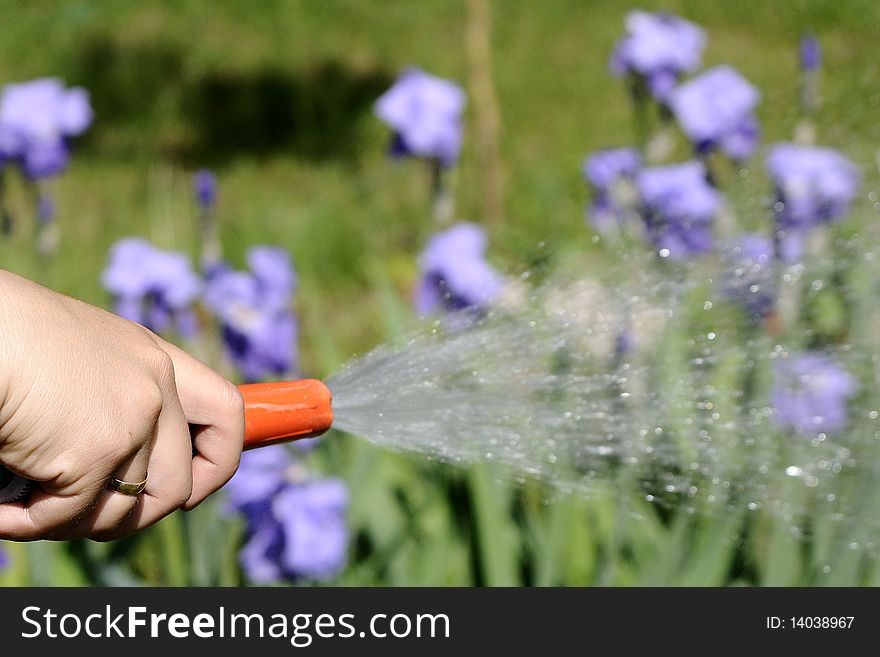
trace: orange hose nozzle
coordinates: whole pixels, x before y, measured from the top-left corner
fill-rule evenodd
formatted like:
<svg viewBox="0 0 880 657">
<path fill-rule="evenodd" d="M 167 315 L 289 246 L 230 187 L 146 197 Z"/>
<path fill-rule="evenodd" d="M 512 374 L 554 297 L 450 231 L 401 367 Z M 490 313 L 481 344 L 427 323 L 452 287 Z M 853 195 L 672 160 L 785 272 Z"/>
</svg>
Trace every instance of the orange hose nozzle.
<svg viewBox="0 0 880 657">
<path fill-rule="evenodd" d="M 319 380 L 303 379 L 303 380 L 248 384 L 238 386 L 244 399 L 245 411 L 245 428 L 244 449 L 247 450 L 268 445 L 321 435 L 331 427 L 333 421 L 332 396 L 326 385 Z"/>
</svg>

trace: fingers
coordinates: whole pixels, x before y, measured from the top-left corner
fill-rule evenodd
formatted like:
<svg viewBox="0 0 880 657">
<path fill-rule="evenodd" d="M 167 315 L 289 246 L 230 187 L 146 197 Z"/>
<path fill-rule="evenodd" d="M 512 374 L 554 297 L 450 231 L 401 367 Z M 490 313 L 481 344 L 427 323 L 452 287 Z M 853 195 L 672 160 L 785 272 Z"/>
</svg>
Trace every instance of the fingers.
<svg viewBox="0 0 880 657">
<path fill-rule="evenodd" d="M 213 370 L 173 345 L 157 337 L 158 344 L 173 359 L 178 394 L 188 422 L 193 426 L 193 445 L 197 454 L 192 458 L 192 494 L 183 507 L 189 510 L 196 506 L 230 479 L 238 467 L 244 436 L 244 412 L 242 398 L 236 387 Z"/>
<path fill-rule="evenodd" d="M 72 489 L 68 486 L 56 489 L 51 481 L 44 482 L 33 491 L 28 499 L 14 504 L 0 504 L 0 538 L 13 540 L 64 539 L 80 538 L 91 535 L 96 529 L 116 526 L 131 512 L 136 503 L 135 499 L 120 500 L 112 499 L 105 488 L 111 463 L 103 463 L 82 476 L 77 487 Z M 119 471 L 125 476 L 137 476 L 133 473 L 145 470 L 149 456 L 149 442 L 147 439 L 134 454 L 123 455 L 123 464 Z"/>
<path fill-rule="evenodd" d="M 102 493 L 90 514 L 76 525 L 67 538 L 98 537 L 110 534 L 119 527 L 134 510 L 138 503 L 138 497 L 126 495 L 107 489 Z M 148 442 L 143 445 L 137 453 L 117 470 L 113 476 L 125 482 L 137 483 L 147 479 L 149 462 L 152 448 L 152 443 Z"/>
<path fill-rule="evenodd" d="M 35 489 L 28 501 L 0 505 L 0 539 L 25 541 L 49 538 L 67 538 L 71 527 L 75 527 L 82 518 L 87 515 L 94 503 L 95 498 L 100 494 L 100 485 L 94 485 L 74 495 L 62 496 Z"/>
<path fill-rule="evenodd" d="M 189 427 L 172 381 L 170 386 L 162 386 L 167 396 L 158 420 L 155 443 L 149 461 L 146 487 L 142 495 L 129 498 L 135 500 L 133 509 L 119 524 L 106 530 L 89 534 L 95 540 L 110 540 L 122 537 L 154 524 L 184 504 L 191 497 L 193 484 L 191 463 L 192 445 Z M 119 493 L 113 492 L 113 497 L 129 497 Z"/>
</svg>

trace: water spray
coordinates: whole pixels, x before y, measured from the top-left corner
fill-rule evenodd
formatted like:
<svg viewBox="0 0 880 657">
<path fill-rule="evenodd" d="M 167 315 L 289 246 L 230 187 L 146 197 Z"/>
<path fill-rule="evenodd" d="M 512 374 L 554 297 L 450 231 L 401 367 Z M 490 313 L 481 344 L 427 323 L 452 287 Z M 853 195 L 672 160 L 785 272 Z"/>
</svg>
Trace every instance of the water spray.
<svg viewBox="0 0 880 657">
<path fill-rule="evenodd" d="M 244 400 L 245 432 L 244 451 L 275 444 L 320 436 L 330 428 L 333 422 L 332 395 L 324 383 L 314 379 L 248 384 L 238 386 Z M 25 499 L 35 483 L 16 475 L 0 465 L 0 503 L 16 502 Z"/>
</svg>

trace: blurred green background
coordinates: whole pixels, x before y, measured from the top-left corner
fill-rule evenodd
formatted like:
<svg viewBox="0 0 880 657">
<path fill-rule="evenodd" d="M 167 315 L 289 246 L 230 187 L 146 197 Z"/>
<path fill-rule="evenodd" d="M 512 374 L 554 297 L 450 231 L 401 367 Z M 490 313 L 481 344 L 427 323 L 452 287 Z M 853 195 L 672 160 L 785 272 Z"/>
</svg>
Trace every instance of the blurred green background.
<svg viewBox="0 0 880 657">
<path fill-rule="evenodd" d="M 6 0 L 0 6 L 5 29 L 0 44 L 0 83 L 51 75 L 89 89 L 97 120 L 78 144 L 72 165 L 53 185 L 63 243 L 53 263 L 36 265 L 26 230 L 0 245 L 0 265 L 101 306 L 108 303 L 98 281 L 110 245 L 124 235 L 145 235 L 159 246 L 197 254 L 197 213 L 191 190 L 192 171 L 208 166 L 219 174 L 218 213 L 225 253 L 238 264 L 247 246 L 264 243 L 286 247 L 293 255 L 300 281 L 297 298 L 302 374 L 327 377 L 354 355 L 401 336 L 417 324 L 410 304 L 417 254 L 433 231 L 427 170 L 419 163 L 387 159 L 388 130 L 371 114 L 372 103 L 408 64 L 456 81 L 472 91 L 467 47 L 468 5 L 465 1 L 267 0 L 143 0 L 36 2 Z M 824 52 L 818 130 L 821 144 L 836 147 L 865 167 L 865 192 L 876 188 L 875 151 L 880 141 L 880 5 L 870 0 L 764 2 L 737 0 L 621 3 L 615 0 L 494 0 L 491 4 L 491 70 L 500 112 L 501 211 L 488 222 L 491 262 L 506 272 L 545 271 L 564 261 L 598 272 L 608 257 L 584 224 L 585 189 L 580 172 L 581 159 L 596 148 L 633 142 L 633 116 L 624 83 L 609 74 L 607 61 L 628 9 L 666 9 L 701 25 L 707 31 L 706 67 L 723 62 L 736 66 L 763 94 L 758 113 L 765 141 L 790 140 L 798 117 L 798 41 L 805 31 L 817 34 Z M 548 585 L 880 583 L 880 568 L 861 564 L 827 574 L 804 546 L 768 522 L 744 531 L 742 516 L 679 517 L 599 489 L 590 499 L 557 496 L 536 483 L 515 487 L 508 476 L 485 468 L 457 469 L 378 449 L 356 438 L 332 434 L 311 465 L 344 478 L 352 489 L 350 565 L 335 583 L 407 585 Z M 236 522 L 221 517 L 219 500 L 192 514 L 176 514 L 138 537 L 107 546 L 89 543 L 13 545 L 13 566 L 0 575 L 3 584 L 239 584 Z M 470 137 L 478 107 L 469 102 L 462 160 L 452 176 L 457 218 L 486 220 L 485 169 Z M 745 224 L 765 222 L 769 188 L 758 160 L 729 190 Z M 27 208 L 26 190 L 11 179 L 8 191 L 10 207 Z"/>
</svg>

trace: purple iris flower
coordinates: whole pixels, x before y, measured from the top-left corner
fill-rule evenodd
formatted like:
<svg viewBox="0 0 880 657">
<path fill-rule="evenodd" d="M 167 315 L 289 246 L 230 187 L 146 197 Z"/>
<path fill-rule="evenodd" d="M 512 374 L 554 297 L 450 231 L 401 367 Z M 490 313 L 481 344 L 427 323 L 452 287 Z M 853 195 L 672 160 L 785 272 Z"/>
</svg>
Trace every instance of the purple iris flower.
<svg viewBox="0 0 880 657">
<path fill-rule="evenodd" d="M 741 160 L 750 156 L 757 146 L 759 134 L 757 121 L 753 112 L 760 98 L 759 92 L 734 69 L 728 66 L 718 66 L 703 73 L 676 88 L 670 95 L 669 104 L 682 129 L 700 153 L 705 153 L 717 147 L 735 160 Z"/>
<path fill-rule="evenodd" d="M 217 192 L 217 182 L 215 174 L 209 170 L 204 169 L 197 171 L 193 178 L 193 185 L 196 199 L 200 207 L 204 210 L 212 210 L 216 202 Z"/>
<path fill-rule="evenodd" d="M 701 56 L 707 42 L 702 28 L 688 21 L 667 13 L 651 13 L 643 11 L 633 11 L 626 16 L 626 34 L 617 43 L 611 58 L 611 70 L 618 75 L 633 74 L 644 78 L 653 97 L 660 102 L 665 102 L 682 73 L 696 71 L 701 65 Z"/>
<path fill-rule="evenodd" d="M 94 120 L 88 94 L 83 88 L 65 88 L 61 80 L 53 78 L 42 78 L 19 84 L 10 84 L 4 87 L 0 96 L 0 158 L 19 162 L 25 174 L 32 179 L 58 174 L 66 168 L 69 160 L 68 138 L 82 134 Z"/>
<path fill-rule="evenodd" d="M 718 191 L 707 182 L 706 171 L 702 163 L 694 161 L 682 164 L 644 169 L 637 175 L 636 182 L 642 202 L 643 217 L 650 237 L 662 256 L 678 260 L 686 259 L 690 256 L 710 251 L 713 246 L 712 223 L 720 207 L 721 200 Z"/>
<path fill-rule="evenodd" d="M 774 274 L 774 250 L 773 239 L 753 232 L 739 237 L 730 248 L 725 250 L 724 255 L 726 266 L 723 280 L 722 295 L 729 300 L 740 305 L 752 318 L 759 320 L 769 314 L 775 305 L 776 295 L 776 278 Z"/>
<path fill-rule="evenodd" d="M 228 493 L 230 505 L 236 510 L 248 512 L 253 505 L 260 505 L 282 488 L 288 478 L 288 472 L 295 464 L 288 449 L 279 445 L 274 445 L 251 451 L 242 454 L 240 467 L 224 489 Z"/>
<path fill-rule="evenodd" d="M 484 311 L 499 295 L 503 286 L 503 278 L 484 258 L 487 241 L 485 231 L 474 223 L 462 222 L 433 237 L 421 255 L 419 261 L 422 277 L 416 293 L 415 304 L 419 314 L 429 314 L 441 309 L 447 312 L 467 310 Z"/>
<path fill-rule="evenodd" d="M 283 249 L 265 246 L 255 246 L 248 251 L 247 261 L 251 271 L 259 283 L 264 293 L 268 305 L 275 308 L 286 307 L 295 291 L 297 280 L 292 261 L 288 252 Z"/>
<path fill-rule="evenodd" d="M 283 526 L 284 544 L 283 562 L 289 571 L 318 579 L 329 578 L 344 566 L 348 535 L 345 517 L 348 501 L 348 492 L 342 481 L 334 478 L 285 487 L 273 500 L 273 513 Z"/>
<path fill-rule="evenodd" d="M 345 564 L 348 539 L 346 519 L 348 492 L 344 483 L 337 479 L 307 479 L 286 448 L 275 446 L 244 454 L 239 469 L 227 486 L 231 506 L 244 515 L 246 522 L 246 542 L 240 554 L 242 564 L 250 580 L 263 584 L 285 579 L 327 579 L 339 572 Z"/>
<path fill-rule="evenodd" d="M 173 325 L 183 337 L 194 337 L 198 327 L 192 307 L 202 289 L 202 282 L 192 268 L 190 261 L 184 254 L 158 249 L 142 238 L 126 238 L 118 242 L 112 247 L 108 265 L 102 275 L 102 283 L 105 289 L 113 295 L 115 312 L 129 320 L 137 322 L 158 333 L 165 332 Z"/>
<path fill-rule="evenodd" d="M 394 155 L 413 155 L 437 160 L 442 166 L 451 166 L 458 160 L 462 139 L 462 114 L 466 100 L 464 91 L 452 82 L 426 73 L 417 68 L 409 68 L 403 72 L 393 86 L 378 99 L 375 106 L 376 115 L 395 132 L 392 148 Z"/>
<path fill-rule="evenodd" d="M 257 381 L 267 377 L 286 375 L 296 367 L 297 324 L 290 306 L 296 282 L 293 266 L 289 256 L 284 250 L 271 247 L 255 247 L 248 251 L 249 271 L 236 271 L 224 266 L 217 266 L 208 277 L 204 298 L 205 304 L 219 319 L 227 353 L 247 381 Z"/>
<path fill-rule="evenodd" d="M 803 255 L 805 236 L 810 229 L 820 224 L 836 220 L 846 215 L 859 188 L 860 176 L 858 168 L 840 153 L 831 149 L 785 143 L 773 145 L 766 158 L 766 165 L 775 186 L 776 196 L 774 211 L 779 240 L 780 257 L 787 262 L 794 262 Z"/>
<path fill-rule="evenodd" d="M 844 368 L 831 357 L 815 352 L 809 352 L 775 362 L 775 379 L 772 394 L 776 420 L 780 426 L 793 429 L 800 434 L 808 436 L 820 433 L 832 433 L 842 430 L 848 422 L 848 402 L 857 392 L 857 382 Z"/>
<path fill-rule="evenodd" d="M 800 62 L 804 71 L 812 72 L 817 70 L 821 67 L 822 54 L 820 44 L 815 35 L 806 35 L 801 39 L 800 46 Z"/>
<path fill-rule="evenodd" d="M 593 191 L 593 201 L 589 214 L 594 227 L 601 232 L 606 232 L 619 224 L 625 215 L 625 208 L 615 193 L 622 182 L 633 180 L 641 167 L 642 157 L 636 148 L 614 148 L 599 151 L 586 158 L 583 165 L 583 176 Z"/>
</svg>

